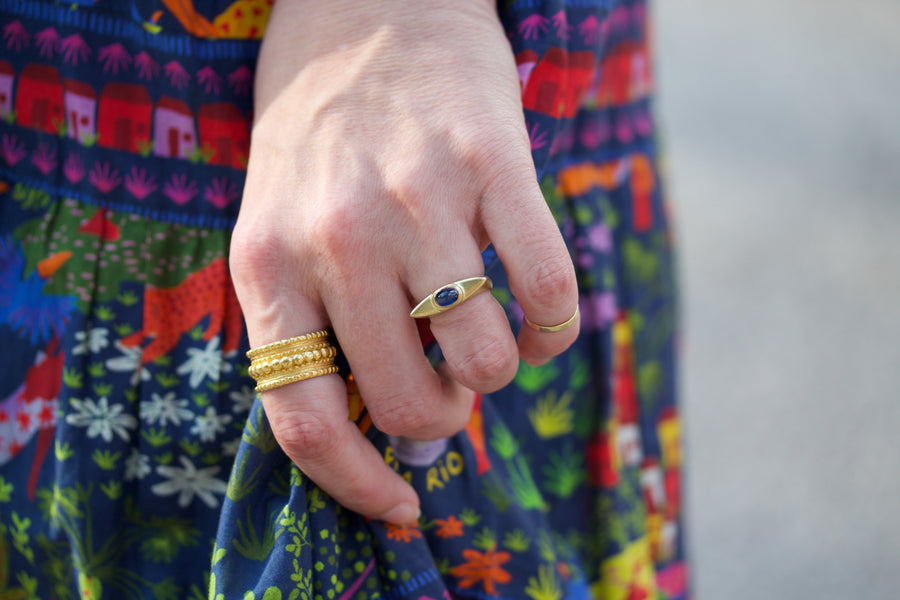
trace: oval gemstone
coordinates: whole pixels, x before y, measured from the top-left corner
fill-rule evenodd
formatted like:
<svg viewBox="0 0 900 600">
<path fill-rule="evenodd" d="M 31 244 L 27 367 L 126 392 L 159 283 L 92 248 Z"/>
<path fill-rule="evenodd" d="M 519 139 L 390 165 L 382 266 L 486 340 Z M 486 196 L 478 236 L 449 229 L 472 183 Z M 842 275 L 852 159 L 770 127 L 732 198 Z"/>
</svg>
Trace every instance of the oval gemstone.
<svg viewBox="0 0 900 600">
<path fill-rule="evenodd" d="M 447 307 L 455 303 L 459 297 L 458 291 L 452 287 L 448 287 L 440 290 L 435 294 L 435 301 L 438 306 Z"/>
</svg>

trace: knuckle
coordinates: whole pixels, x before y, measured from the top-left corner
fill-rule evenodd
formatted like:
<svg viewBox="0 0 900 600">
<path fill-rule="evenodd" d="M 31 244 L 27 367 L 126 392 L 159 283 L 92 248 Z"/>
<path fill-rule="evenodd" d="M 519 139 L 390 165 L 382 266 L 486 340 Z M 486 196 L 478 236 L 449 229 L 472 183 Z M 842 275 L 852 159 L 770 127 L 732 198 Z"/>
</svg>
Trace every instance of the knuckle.
<svg viewBox="0 0 900 600">
<path fill-rule="evenodd" d="M 270 425 L 275 436 L 281 446 L 289 456 L 310 459 L 316 459 L 329 455 L 340 441 L 335 429 L 329 421 L 321 416 L 314 413 L 292 414 L 277 413 L 269 417 Z"/>
<path fill-rule="evenodd" d="M 577 285 L 573 266 L 569 256 L 557 253 L 547 253 L 544 257 L 532 264 L 526 280 L 527 290 L 534 303 L 542 307 L 555 307 L 577 296 Z"/>
<path fill-rule="evenodd" d="M 384 398 L 376 404 L 377 410 L 370 405 L 370 412 L 373 422 L 380 431 L 389 435 L 406 435 L 421 431 L 428 428 L 435 422 L 435 412 L 432 403 L 427 401 L 425 395 L 412 393 L 403 397 Z"/>
<path fill-rule="evenodd" d="M 483 340 L 480 344 L 468 350 L 457 363 L 457 370 L 460 377 L 466 382 L 476 383 L 494 382 L 499 379 L 503 380 L 503 384 L 508 383 L 507 379 L 511 380 L 514 375 L 516 362 L 515 355 L 500 340 L 489 338 Z"/>
</svg>

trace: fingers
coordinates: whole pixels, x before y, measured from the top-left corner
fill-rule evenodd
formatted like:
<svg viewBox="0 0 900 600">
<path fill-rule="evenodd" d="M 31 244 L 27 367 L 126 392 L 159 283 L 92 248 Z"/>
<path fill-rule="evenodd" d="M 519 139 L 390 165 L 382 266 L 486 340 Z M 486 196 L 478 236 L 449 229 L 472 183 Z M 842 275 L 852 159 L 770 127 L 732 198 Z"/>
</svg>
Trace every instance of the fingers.
<svg viewBox="0 0 900 600">
<path fill-rule="evenodd" d="M 424 354 L 415 323 L 408 315 L 409 299 L 400 284 L 386 276 L 370 276 L 357 282 L 358 289 L 327 289 L 323 296 L 343 352 L 351 366 L 360 391 L 375 426 L 384 433 L 424 440 L 432 440 L 453 435 L 464 428 L 469 418 L 475 393 L 452 380 L 441 376 L 432 368 Z M 339 296 L 362 298 L 364 304 L 341 301 Z M 364 292 L 378 289 L 378 294 Z"/>
<path fill-rule="evenodd" d="M 532 163 L 520 161 L 519 166 L 509 170 L 506 176 L 493 179 L 484 192 L 482 212 L 485 228 L 505 268 L 512 292 L 525 314 L 532 323 L 551 327 L 566 322 L 575 314 L 578 303 L 577 282 L 574 267 L 562 236 L 537 184 Z M 519 355 L 530 365 L 539 365 L 568 348 L 576 338 L 579 330 L 579 320 L 577 316 L 570 326 L 560 331 L 551 332 L 539 331 L 527 326 L 521 328 L 518 340 Z"/>
<path fill-rule="evenodd" d="M 431 317 L 431 331 L 439 343 L 449 372 L 453 378 L 472 390 L 484 393 L 495 391 L 509 383 L 515 376 L 518 365 L 518 353 L 515 341 L 502 308 L 489 292 L 481 291 L 451 309 Z M 458 251 L 452 259 L 438 262 L 426 270 L 419 270 L 409 274 L 409 287 L 416 301 L 455 281 L 481 275 L 483 271 L 483 264 L 477 248 L 470 237 L 468 253 Z"/>
<path fill-rule="evenodd" d="M 286 454 L 304 473 L 343 506 L 371 518 L 402 524 L 415 522 L 419 514 L 419 500 L 413 488 L 386 464 L 377 450 L 348 417 L 346 385 L 338 375 L 329 375 L 295 383 L 262 393 L 262 401 L 275 437 Z"/>
</svg>

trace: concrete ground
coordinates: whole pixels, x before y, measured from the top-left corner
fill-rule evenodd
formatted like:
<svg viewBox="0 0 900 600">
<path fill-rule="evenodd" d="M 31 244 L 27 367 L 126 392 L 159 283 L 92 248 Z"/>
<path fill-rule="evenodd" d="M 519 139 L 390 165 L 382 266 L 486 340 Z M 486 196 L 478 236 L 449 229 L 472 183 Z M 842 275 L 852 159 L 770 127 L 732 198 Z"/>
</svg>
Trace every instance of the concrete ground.
<svg viewBox="0 0 900 600">
<path fill-rule="evenodd" d="M 757 0 L 753 2 L 655 2 L 660 98 L 658 113 L 667 136 L 670 188 L 680 240 L 686 338 L 682 386 L 689 458 L 688 495 L 695 591 L 700 600 L 791 599 L 882 600 L 900 598 L 900 4 L 895 0 Z"/>
</svg>

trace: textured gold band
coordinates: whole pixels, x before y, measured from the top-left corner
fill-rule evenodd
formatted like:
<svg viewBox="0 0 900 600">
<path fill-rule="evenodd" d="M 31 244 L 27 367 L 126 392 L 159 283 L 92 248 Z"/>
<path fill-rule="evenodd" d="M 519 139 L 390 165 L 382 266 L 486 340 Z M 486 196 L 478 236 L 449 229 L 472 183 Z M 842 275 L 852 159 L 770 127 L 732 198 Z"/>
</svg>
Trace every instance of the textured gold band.
<svg viewBox="0 0 900 600">
<path fill-rule="evenodd" d="M 247 355 L 252 361 L 247 373 L 257 381 L 256 391 L 261 392 L 302 380 L 338 372 L 338 367 L 333 364 L 337 354 L 337 348 L 331 344 L 328 331 L 323 330 L 271 343 L 248 351 Z"/>
<path fill-rule="evenodd" d="M 482 290 L 490 290 L 492 286 L 491 278 L 480 276 L 461 280 L 442 286 L 424 299 L 409 313 L 412 318 L 423 318 L 432 316 L 451 309 L 464 302 Z"/>
<path fill-rule="evenodd" d="M 534 323 L 528 317 L 524 317 L 524 323 L 533 329 L 542 332 L 558 332 L 566 329 L 575 323 L 579 315 L 579 309 L 576 305 L 576 309 L 573 315 L 565 321 L 557 325 L 549 326 L 545 326 Z"/>
</svg>

